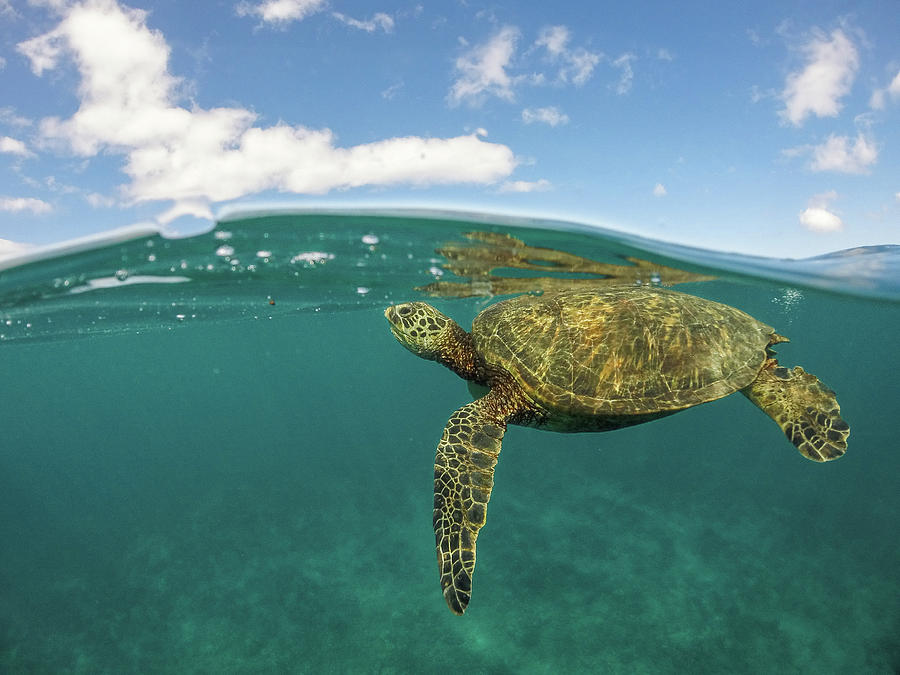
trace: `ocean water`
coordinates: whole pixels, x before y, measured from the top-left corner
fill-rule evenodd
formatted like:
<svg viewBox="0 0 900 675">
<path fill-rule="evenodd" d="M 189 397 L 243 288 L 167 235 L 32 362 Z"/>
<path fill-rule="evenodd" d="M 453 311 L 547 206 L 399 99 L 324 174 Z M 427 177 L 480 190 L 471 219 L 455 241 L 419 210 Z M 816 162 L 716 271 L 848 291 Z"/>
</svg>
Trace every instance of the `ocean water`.
<svg viewBox="0 0 900 675">
<path fill-rule="evenodd" d="M 13 673 L 458 672 L 899 673 L 900 669 L 900 456 L 896 425 L 900 412 L 900 258 L 895 247 L 862 250 L 796 263 L 710 254 L 558 223 L 461 214 L 280 212 L 234 215 L 206 234 L 174 240 L 143 232 L 43 255 L 0 270 L 0 671 Z M 601 434 L 560 434 L 510 426 L 504 441 L 486 525 L 480 536 L 472 602 L 463 618 L 450 614 L 440 593 L 431 521 L 433 452 L 449 414 L 472 398 L 463 381 L 435 363 L 415 358 L 395 342 L 382 315 L 387 304 L 426 298 L 465 326 L 497 293 L 539 290 L 561 284 L 658 283 L 740 307 L 792 339 L 777 348 L 782 365 L 802 365 L 834 389 L 852 431 L 846 456 L 823 465 L 803 459 L 773 422 L 738 394 L 645 425 Z"/>
</svg>

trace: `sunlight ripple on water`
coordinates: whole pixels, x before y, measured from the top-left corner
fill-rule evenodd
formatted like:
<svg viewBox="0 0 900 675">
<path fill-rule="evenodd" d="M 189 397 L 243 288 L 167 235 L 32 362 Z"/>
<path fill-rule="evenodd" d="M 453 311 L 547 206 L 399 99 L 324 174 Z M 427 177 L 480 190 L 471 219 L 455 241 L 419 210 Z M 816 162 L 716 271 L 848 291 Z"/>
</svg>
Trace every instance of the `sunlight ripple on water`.
<svg viewBox="0 0 900 675">
<path fill-rule="evenodd" d="M 511 233 L 518 242 L 506 255 L 514 262 L 519 250 L 538 252 L 560 247 L 563 262 L 575 255 L 622 265 L 627 257 L 658 261 L 662 269 L 684 267 L 716 277 L 772 279 L 790 283 L 773 302 L 788 312 L 803 300 L 802 287 L 814 287 L 837 293 L 900 299 L 900 247 L 890 246 L 856 249 L 798 261 L 751 258 L 701 251 L 590 228 L 579 224 L 456 213 L 371 211 L 367 212 L 275 212 L 244 217 L 236 212 L 212 232 L 178 240 L 143 233 L 133 239 L 102 243 L 68 252 L 63 248 L 30 255 L 22 265 L 9 260 L 0 262 L 0 316 L 7 327 L 0 340 L 53 339 L 63 336 L 146 330 L 175 318 L 195 317 L 200 321 L 255 319 L 294 312 L 357 309 L 418 295 L 413 289 L 438 281 L 454 286 L 460 265 L 476 265 L 467 287 L 470 293 L 491 295 L 501 279 L 525 275 L 519 270 L 499 270 L 492 284 L 482 274 L 488 269 L 475 259 L 465 263 L 434 256 L 436 249 L 473 231 Z M 460 249 L 444 249 L 454 256 L 486 250 L 497 244 L 476 240 Z M 565 275 L 559 263 L 530 265 L 542 274 Z M 668 280 L 654 271 L 640 283 L 667 286 Z M 77 299 L 89 291 L 90 304 Z M 266 299 L 278 297 L 277 310 Z"/>
</svg>

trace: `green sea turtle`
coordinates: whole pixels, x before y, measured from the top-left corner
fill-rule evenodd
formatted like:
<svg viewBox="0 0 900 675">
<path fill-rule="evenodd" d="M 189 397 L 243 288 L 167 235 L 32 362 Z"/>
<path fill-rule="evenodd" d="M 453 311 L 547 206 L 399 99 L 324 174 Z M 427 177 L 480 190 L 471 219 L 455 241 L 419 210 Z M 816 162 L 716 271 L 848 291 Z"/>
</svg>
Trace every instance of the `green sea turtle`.
<svg viewBox="0 0 900 675">
<path fill-rule="evenodd" d="M 477 534 L 485 523 L 494 470 L 508 423 L 566 432 L 605 431 L 647 422 L 739 391 L 773 419 L 804 457 L 824 463 L 845 453 L 849 431 L 833 391 L 799 366 L 789 369 L 778 365 L 770 346 L 787 340 L 769 326 L 732 307 L 690 295 L 648 286 L 624 286 L 518 296 L 489 306 L 474 319 L 471 334 L 427 303 L 411 302 L 390 307 L 384 312 L 393 334 L 402 345 L 420 357 L 441 363 L 468 381 L 490 388 L 487 394 L 461 407 L 450 417 L 437 448 L 434 478 L 434 526 L 441 584 L 447 605 L 455 614 L 463 614 L 470 600 Z"/>
</svg>

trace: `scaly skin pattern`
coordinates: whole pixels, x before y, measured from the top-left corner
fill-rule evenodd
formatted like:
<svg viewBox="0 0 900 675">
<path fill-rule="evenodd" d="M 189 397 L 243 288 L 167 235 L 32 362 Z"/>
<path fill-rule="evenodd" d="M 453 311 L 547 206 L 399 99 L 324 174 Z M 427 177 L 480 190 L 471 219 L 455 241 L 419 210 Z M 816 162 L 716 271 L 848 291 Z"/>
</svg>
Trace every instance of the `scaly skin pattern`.
<svg viewBox="0 0 900 675">
<path fill-rule="evenodd" d="M 437 448 L 434 471 L 434 505 L 433 520 L 441 585 L 447 605 L 456 615 L 464 612 L 470 599 L 477 537 L 486 520 L 487 507 L 493 485 L 493 475 L 508 420 L 519 421 L 537 414 L 509 380 L 500 376 L 494 380 L 489 394 L 460 408 L 449 419 Z"/>
<path fill-rule="evenodd" d="M 506 426 L 505 422 L 489 413 L 480 399 L 456 411 L 447 423 L 437 449 L 434 471 L 434 504 L 433 521 L 441 587 L 448 606 L 456 615 L 464 612 L 470 599 L 475 562 L 476 539 L 479 531 L 486 521 L 487 506 L 493 485 L 493 476 Z"/>
<path fill-rule="evenodd" d="M 774 359 L 769 359 L 754 382 L 742 391 L 750 400 L 774 420 L 782 429 L 788 439 L 806 458 L 819 462 L 836 459 L 846 452 L 850 426 L 840 417 L 840 408 L 834 392 L 811 374 L 806 372 L 799 366 L 790 369 L 779 366 Z"/>
</svg>

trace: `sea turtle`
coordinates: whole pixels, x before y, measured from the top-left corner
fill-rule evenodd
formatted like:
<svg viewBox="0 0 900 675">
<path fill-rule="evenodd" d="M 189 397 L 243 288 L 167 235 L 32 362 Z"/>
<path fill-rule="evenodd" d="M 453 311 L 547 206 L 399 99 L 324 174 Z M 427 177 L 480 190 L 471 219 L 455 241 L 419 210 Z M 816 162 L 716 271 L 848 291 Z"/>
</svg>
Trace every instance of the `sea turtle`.
<svg viewBox="0 0 900 675">
<path fill-rule="evenodd" d="M 410 302 L 389 307 L 384 313 L 397 340 L 415 355 L 441 363 L 472 383 L 490 388 L 488 393 L 452 413 L 438 445 L 435 463 L 433 519 L 441 584 L 447 605 L 455 614 L 463 614 L 470 600 L 477 534 L 485 522 L 495 468 L 507 423 L 565 432 L 605 431 L 643 423 L 740 391 L 775 421 L 803 456 L 822 463 L 845 453 L 850 426 L 841 418 L 834 392 L 799 366 L 789 369 L 778 365 L 770 346 L 787 340 L 767 325 L 732 307 L 683 293 L 647 286 L 622 286 L 518 296 L 486 307 L 473 321 L 471 334 L 426 302 Z"/>
</svg>

